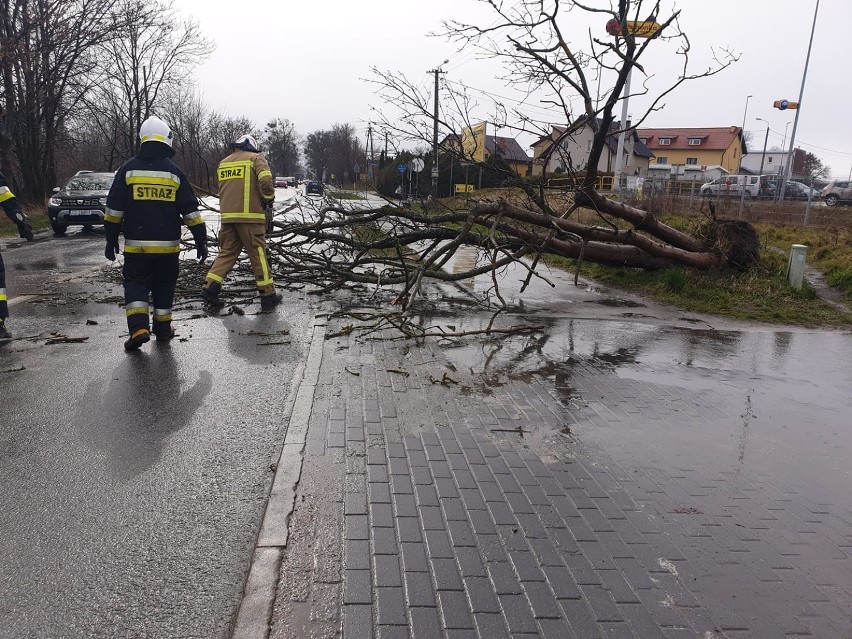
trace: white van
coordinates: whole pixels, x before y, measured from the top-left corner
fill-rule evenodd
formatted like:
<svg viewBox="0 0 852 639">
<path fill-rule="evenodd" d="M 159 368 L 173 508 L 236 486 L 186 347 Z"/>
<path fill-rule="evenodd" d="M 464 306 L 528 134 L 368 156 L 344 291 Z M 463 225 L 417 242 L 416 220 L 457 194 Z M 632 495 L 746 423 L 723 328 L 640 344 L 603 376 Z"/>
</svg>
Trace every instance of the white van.
<svg viewBox="0 0 852 639">
<path fill-rule="evenodd" d="M 739 197 L 744 189 L 746 198 L 756 198 L 766 195 L 769 186 L 766 181 L 766 176 L 750 175 L 728 175 L 704 184 L 700 187 L 700 194 L 707 197 L 718 196 L 735 195 Z"/>
</svg>

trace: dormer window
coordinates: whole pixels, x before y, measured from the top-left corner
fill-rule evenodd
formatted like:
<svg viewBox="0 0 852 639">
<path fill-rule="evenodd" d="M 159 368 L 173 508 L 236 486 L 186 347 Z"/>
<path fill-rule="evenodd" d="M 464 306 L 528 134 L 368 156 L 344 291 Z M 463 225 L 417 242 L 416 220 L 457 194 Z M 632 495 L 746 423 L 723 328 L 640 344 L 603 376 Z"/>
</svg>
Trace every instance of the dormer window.
<svg viewBox="0 0 852 639">
<path fill-rule="evenodd" d="M 702 138 L 698 137 L 692 137 L 688 139 L 688 145 L 691 146 L 697 146 L 701 144 Z"/>
<path fill-rule="evenodd" d="M 659 140 L 659 145 L 662 146 L 667 146 L 671 144 L 671 138 L 667 137 L 660 137 Z"/>
<path fill-rule="evenodd" d="M 645 137 L 639 137 L 639 141 L 643 144 L 647 144 L 649 138 Z"/>
</svg>

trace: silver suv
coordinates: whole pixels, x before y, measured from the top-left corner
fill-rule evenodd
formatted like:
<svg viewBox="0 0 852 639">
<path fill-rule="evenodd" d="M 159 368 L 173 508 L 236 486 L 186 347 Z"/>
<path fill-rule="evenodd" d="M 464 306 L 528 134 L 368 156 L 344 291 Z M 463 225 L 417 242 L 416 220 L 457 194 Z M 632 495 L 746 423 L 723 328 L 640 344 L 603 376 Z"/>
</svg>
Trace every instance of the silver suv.
<svg viewBox="0 0 852 639">
<path fill-rule="evenodd" d="M 832 180 L 822 191 L 822 197 L 827 206 L 834 206 L 840 203 L 848 203 L 852 202 L 852 182 L 848 181 L 844 181 Z"/>
</svg>

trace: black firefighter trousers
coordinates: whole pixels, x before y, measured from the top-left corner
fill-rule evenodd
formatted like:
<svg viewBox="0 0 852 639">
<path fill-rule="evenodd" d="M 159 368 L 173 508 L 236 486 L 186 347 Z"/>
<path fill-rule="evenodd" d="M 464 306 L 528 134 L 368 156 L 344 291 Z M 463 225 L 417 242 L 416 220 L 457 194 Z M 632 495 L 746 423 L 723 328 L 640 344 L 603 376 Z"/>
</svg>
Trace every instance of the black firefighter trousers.
<svg viewBox="0 0 852 639">
<path fill-rule="evenodd" d="M 139 329 L 149 329 L 150 301 L 153 305 L 153 333 L 158 336 L 167 337 L 171 331 L 172 309 L 179 270 L 179 254 L 139 256 L 125 253 L 123 270 L 124 282 L 125 304 L 128 328 L 131 335 Z"/>
<path fill-rule="evenodd" d="M 8 311 L 5 276 L 5 267 L 3 262 L 2 253 L 0 253 L 0 319 L 4 319 L 8 317 Z"/>
</svg>

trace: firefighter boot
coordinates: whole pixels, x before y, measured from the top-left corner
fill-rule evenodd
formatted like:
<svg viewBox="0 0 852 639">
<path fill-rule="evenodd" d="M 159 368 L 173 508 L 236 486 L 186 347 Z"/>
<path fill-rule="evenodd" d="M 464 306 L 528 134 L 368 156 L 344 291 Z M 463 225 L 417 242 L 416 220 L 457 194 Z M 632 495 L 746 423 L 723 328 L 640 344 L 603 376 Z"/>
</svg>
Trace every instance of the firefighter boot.
<svg viewBox="0 0 852 639">
<path fill-rule="evenodd" d="M 278 293 L 273 293 L 270 295 L 263 295 L 260 297 L 261 309 L 262 312 L 267 312 L 271 311 L 283 300 L 283 296 Z"/>
<path fill-rule="evenodd" d="M 164 330 L 154 330 L 156 341 L 159 343 L 169 343 L 176 335 L 175 329 L 170 326 Z"/>
<path fill-rule="evenodd" d="M 141 328 L 134 331 L 131 335 L 129 339 L 125 341 L 124 346 L 126 351 L 132 351 L 137 350 L 145 343 L 150 342 L 150 334 L 148 328 Z"/>
<path fill-rule="evenodd" d="M 201 288 L 201 296 L 206 307 L 214 308 L 221 307 L 223 304 L 219 298 L 219 294 L 221 291 L 221 285 L 217 282 L 212 282 L 207 286 Z"/>
<path fill-rule="evenodd" d="M 5 318 L 0 318 L 0 344 L 6 343 L 12 339 L 12 335 L 8 330 L 5 325 Z"/>
</svg>

